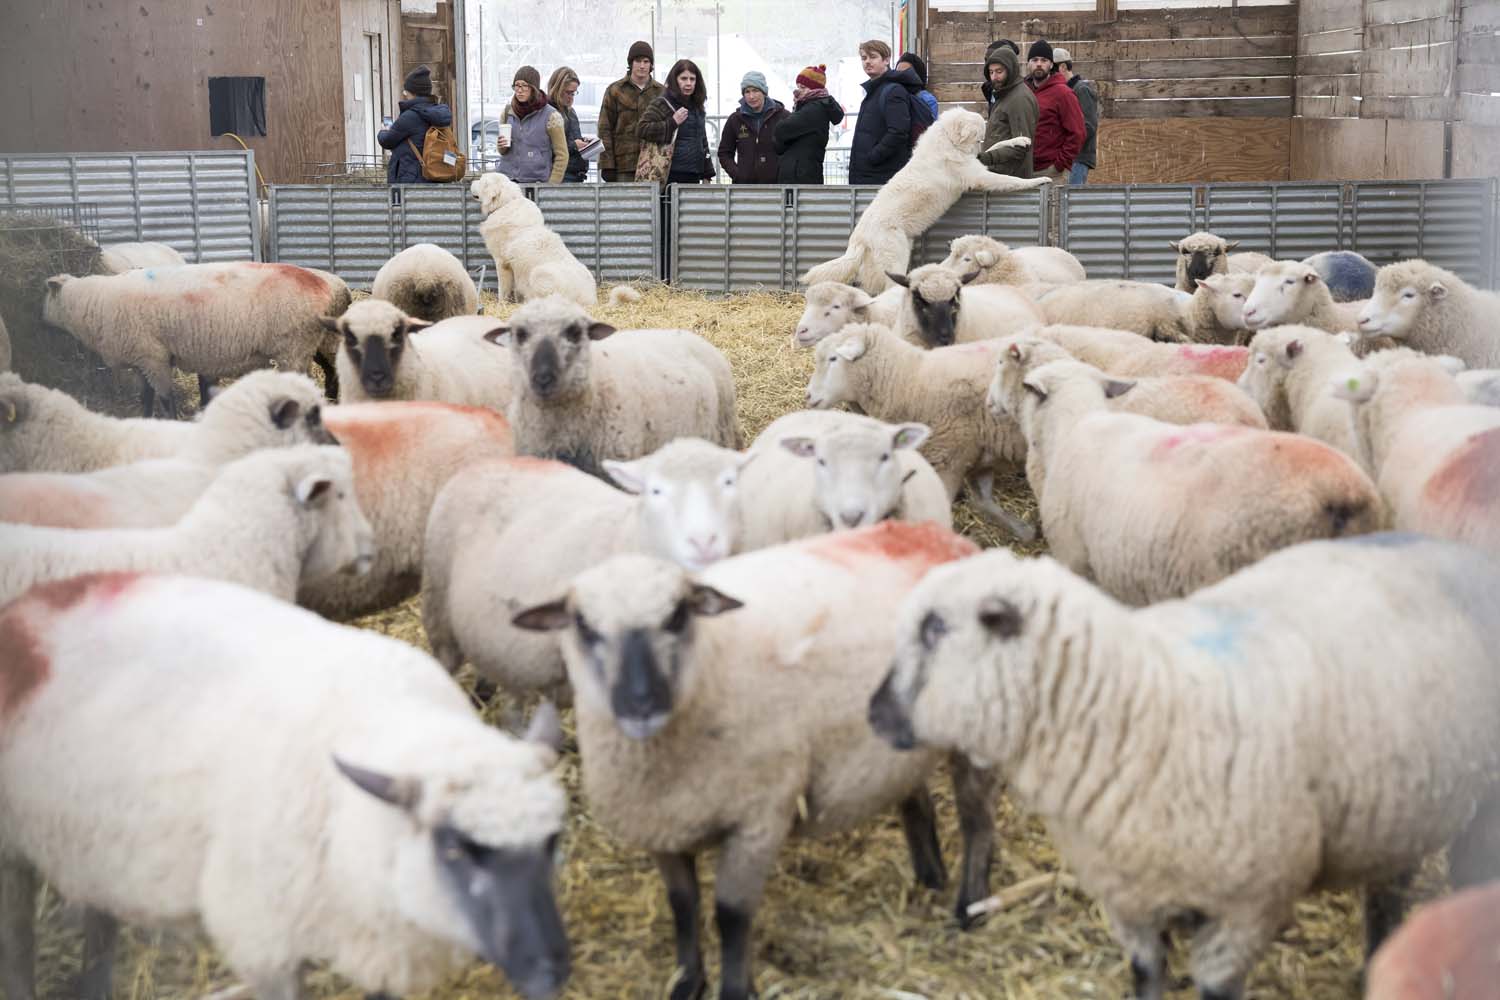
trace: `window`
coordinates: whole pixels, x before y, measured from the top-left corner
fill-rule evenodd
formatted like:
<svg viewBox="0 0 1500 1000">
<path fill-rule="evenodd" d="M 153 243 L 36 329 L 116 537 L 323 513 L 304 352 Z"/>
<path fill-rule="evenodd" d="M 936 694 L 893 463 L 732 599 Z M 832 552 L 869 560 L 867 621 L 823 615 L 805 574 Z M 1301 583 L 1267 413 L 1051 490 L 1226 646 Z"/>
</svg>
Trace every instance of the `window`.
<svg viewBox="0 0 1500 1000">
<path fill-rule="evenodd" d="M 210 135 L 218 136 L 231 132 L 244 136 L 267 136 L 265 109 L 265 77 L 210 77 L 208 81 L 210 106 Z"/>
</svg>

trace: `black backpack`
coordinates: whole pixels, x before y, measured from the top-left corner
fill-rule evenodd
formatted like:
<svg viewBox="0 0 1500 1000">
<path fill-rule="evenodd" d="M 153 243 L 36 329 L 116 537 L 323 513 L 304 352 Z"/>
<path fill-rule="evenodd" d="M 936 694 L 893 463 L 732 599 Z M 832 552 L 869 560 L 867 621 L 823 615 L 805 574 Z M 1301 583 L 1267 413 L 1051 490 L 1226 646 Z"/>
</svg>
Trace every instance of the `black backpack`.
<svg viewBox="0 0 1500 1000">
<path fill-rule="evenodd" d="M 913 148 L 921 135 L 936 121 L 931 110 L 918 94 L 913 93 L 901 84 L 892 82 L 891 86 L 900 88 L 908 103 L 910 123 L 909 138 Z"/>
</svg>

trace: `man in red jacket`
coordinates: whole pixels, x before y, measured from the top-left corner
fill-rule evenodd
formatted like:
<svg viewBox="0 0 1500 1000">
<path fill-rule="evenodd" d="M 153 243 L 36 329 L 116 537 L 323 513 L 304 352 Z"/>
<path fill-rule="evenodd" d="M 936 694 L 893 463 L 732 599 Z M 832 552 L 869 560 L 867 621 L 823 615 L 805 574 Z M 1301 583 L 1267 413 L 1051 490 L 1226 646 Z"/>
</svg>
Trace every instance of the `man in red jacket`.
<svg viewBox="0 0 1500 1000">
<path fill-rule="evenodd" d="M 1063 76 L 1055 71 L 1052 46 L 1045 40 L 1037 40 L 1028 49 L 1028 85 L 1035 95 L 1038 106 L 1038 119 L 1032 146 L 1034 176 L 1049 176 L 1055 184 L 1066 184 L 1074 160 L 1083 146 L 1086 136 L 1086 124 L 1078 99 Z"/>
</svg>

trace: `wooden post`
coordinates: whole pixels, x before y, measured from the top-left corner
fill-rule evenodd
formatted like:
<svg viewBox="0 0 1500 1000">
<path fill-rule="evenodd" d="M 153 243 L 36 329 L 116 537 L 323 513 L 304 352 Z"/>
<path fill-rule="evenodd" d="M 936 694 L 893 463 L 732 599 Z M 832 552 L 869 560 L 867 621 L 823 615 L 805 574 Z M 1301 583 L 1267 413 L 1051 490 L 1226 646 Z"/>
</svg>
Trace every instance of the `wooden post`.
<svg viewBox="0 0 1500 1000">
<path fill-rule="evenodd" d="M 1096 0 L 1096 21 L 1101 23 L 1118 21 L 1118 7 L 1117 0 Z"/>
</svg>

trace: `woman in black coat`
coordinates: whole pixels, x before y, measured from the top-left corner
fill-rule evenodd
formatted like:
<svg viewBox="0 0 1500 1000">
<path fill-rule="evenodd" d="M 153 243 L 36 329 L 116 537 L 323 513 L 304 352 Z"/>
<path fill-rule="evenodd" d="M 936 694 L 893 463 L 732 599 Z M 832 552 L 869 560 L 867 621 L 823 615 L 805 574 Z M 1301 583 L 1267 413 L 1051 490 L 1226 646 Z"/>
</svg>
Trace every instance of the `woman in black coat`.
<svg viewBox="0 0 1500 1000">
<path fill-rule="evenodd" d="M 399 104 L 400 114 L 389 127 L 378 132 L 377 141 L 382 147 L 391 151 L 388 167 L 388 184 L 425 183 L 420 156 L 424 146 L 427 129 L 434 126 L 452 126 L 452 110 L 446 105 L 434 101 L 429 67 L 423 65 L 413 70 L 404 80 L 402 98 Z"/>
<path fill-rule="evenodd" d="M 808 66 L 797 76 L 794 91 L 794 112 L 774 127 L 773 138 L 774 148 L 779 157 L 777 184 L 822 184 L 824 179 L 824 160 L 830 127 L 843 121 L 845 111 L 826 91 L 826 66 Z"/>
</svg>

